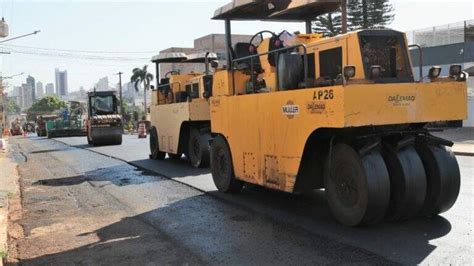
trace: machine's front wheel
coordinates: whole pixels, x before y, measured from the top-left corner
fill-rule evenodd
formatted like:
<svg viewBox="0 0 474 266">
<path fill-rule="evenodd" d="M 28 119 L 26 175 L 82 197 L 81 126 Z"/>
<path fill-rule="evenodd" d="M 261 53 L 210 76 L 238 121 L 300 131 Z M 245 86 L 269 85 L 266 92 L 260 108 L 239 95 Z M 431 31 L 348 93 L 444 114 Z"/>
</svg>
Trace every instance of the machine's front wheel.
<svg viewBox="0 0 474 266">
<path fill-rule="evenodd" d="M 188 145 L 188 153 L 190 162 L 193 167 L 209 167 L 209 158 L 210 148 L 209 144 L 210 134 L 208 133 L 201 133 L 198 129 L 192 128 L 190 134 Z"/>
<path fill-rule="evenodd" d="M 363 224 L 370 224 L 378 222 L 383 219 L 389 204 L 390 196 L 390 181 L 387 169 L 383 160 L 379 152 L 373 152 L 362 157 L 350 146 L 346 144 L 338 144 L 334 146 L 331 157 L 326 164 L 325 177 L 325 186 L 328 202 L 331 210 L 335 218 L 341 223 L 348 226 L 355 226 Z"/>
<path fill-rule="evenodd" d="M 421 212 L 422 215 L 427 216 L 433 216 L 448 210 L 453 206 L 456 201 L 460 191 L 460 182 L 461 184 L 459 166 L 454 154 L 446 147 L 429 145 L 425 143 L 417 144 L 417 150 L 425 168 L 427 179 L 427 186 L 426 197 Z"/>
<path fill-rule="evenodd" d="M 150 158 L 156 160 L 164 160 L 165 158 L 166 153 L 159 150 L 159 140 L 156 128 L 154 127 L 153 126 L 150 130 L 150 140 L 149 144 L 150 148 Z"/>
<path fill-rule="evenodd" d="M 228 193 L 239 192 L 243 189 L 243 182 L 236 179 L 234 174 L 231 155 L 230 150 L 225 139 L 221 136 L 217 136 L 212 142 L 211 147 L 211 170 L 214 183 L 220 192 Z"/>
<path fill-rule="evenodd" d="M 384 147 L 383 156 L 390 175 L 391 185 L 391 197 L 389 210 L 387 215 L 387 219 L 393 221 L 405 220 L 413 217 L 419 214 L 425 199 L 426 191 L 426 176 L 422 161 L 412 145 L 411 146 L 398 150 L 396 150 L 389 146 Z"/>
</svg>

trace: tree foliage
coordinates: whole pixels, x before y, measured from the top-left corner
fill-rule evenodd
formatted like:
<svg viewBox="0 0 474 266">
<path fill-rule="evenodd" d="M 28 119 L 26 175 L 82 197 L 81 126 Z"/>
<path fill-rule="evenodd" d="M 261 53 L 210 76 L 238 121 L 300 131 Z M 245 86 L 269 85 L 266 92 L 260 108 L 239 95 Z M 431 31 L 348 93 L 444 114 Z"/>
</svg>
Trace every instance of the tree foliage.
<svg viewBox="0 0 474 266">
<path fill-rule="evenodd" d="M 6 110 L 8 114 L 20 114 L 21 110 L 21 108 L 17 103 L 15 99 L 11 98 L 7 98 L 6 101 L 7 101 L 6 106 Z"/>
<path fill-rule="evenodd" d="M 340 11 L 331 13 L 319 16 L 313 23 L 312 26 L 312 31 L 318 33 L 323 34 L 324 37 L 331 37 L 340 34 L 342 26 L 341 15 Z"/>
<path fill-rule="evenodd" d="M 136 91 L 138 92 L 139 91 L 139 87 L 142 83 L 143 85 L 145 110 L 147 109 L 146 106 L 147 108 L 146 94 L 150 87 L 150 85 L 154 78 L 152 74 L 147 71 L 147 65 L 146 65 L 142 68 L 134 68 L 132 71 L 131 82 L 133 82 Z"/>
<path fill-rule="evenodd" d="M 389 25 L 394 20 L 393 7 L 389 2 L 389 0 L 347 0 L 348 28 L 349 30 L 370 29 L 382 29 Z M 334 36 L 341 33 L 342 23 L 341 12 L 339 9 L 337 12 L 326 14 L 318 17 L 313 23 L 313 32 L 320 33 L 327 37 Z"/>
<path fill-rule="evenodd" d="M 350 30 L 369 29 L 383 29 L 393 21 L 394 17 L 393 13 L 394 9 L 388 0 L 348 0 L 348 22 Z"/>
<path fill-rule="evenodd" d="M 67 107 L 67 103 L 56 96 L 46 96 L 35 102 L 33 104 L 28 110 L 27 113 L 27 120 L 29 121 L 33 121 L 35 120 L 37 115 L 41 115 L 54 113 L 54 112 Z"/>
</svg>

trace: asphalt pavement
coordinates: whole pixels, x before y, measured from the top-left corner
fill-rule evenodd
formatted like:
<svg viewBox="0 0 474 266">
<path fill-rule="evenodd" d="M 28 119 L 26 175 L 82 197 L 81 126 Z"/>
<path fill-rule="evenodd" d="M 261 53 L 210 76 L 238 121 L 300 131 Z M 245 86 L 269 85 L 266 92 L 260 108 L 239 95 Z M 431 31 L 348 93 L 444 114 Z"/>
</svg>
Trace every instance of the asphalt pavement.
<svg viewBox="0 0 474 266">
<path fill-rule="evenodd" d="M 322 190 L 307 196 L 297 196 L 256 187 L 246 189 L 242 194 L 228 195 L 217 193 L 208 169 L 195 169 L 189 166 L 185 159 L 177 160 L 154 161 L 148 159 L 148 140 L 126 135 L 121 146 L 89 147 L 85 138 L 66 138 L 51 140 L 41 138 L 17 139 L 19 146 L 34 151 L 24 151 L 28 158 L 37 156 L 34 149 L 41 151 L 73 169 L 80 174 L 70 175 L 64 180 L 65 173 L 59 173 L 54 179 L 59 179 L 61 186 L 70 190 L 85 183 L 103 188 L 95 193 L 109 195 L 128 209 L 128 216 L 153 225 L 150 230 L 166 231 L 167 236 L 191 254 L 184 262 L 247 264 L 299 264 L 352 263 L 453 264 L 472 264 L 473 244 L 473 193 L 474 157 L 458 157 L 461 168 L 462 180 L 461 194 L 455 206 L 449 211 L 432 219 L 421 218 L 401 223 L 384 223 L 370 227 L 350 228 L 337 224 L 330 213 Z M 114 223 L 104 228 L 116 228 Z M 87 179 L 76 177 L 86 175 Z M 101 232 L 102 227 L 93 232 Z M 45 258 L 48 263 L 51 258 Z M 83 251 L 84 246 L 78 249 Z"/>
</svg>

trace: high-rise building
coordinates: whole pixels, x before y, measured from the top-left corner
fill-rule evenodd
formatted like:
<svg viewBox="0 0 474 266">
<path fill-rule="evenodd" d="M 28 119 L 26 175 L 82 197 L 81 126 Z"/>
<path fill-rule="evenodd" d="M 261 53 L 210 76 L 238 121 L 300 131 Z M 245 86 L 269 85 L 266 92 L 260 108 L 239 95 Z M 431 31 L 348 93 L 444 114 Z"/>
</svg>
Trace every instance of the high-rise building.
<svg viewBox="0 0 474 266">
<path fill-rule="evenodd" d="M 100 79 L 99 79 L 98 83 L 96 85 L 96 90 L 99 91 L 106 91 L 110 90 L 109 88 L 109 84 L 108 77 L 104 77 Z"/>
<path fill-rule="evenodd" d="M 43 97 L 44 97 L 44 92 L 43 83 L 39 81 L 36 84 L 36 97 L 39 99 Z"/>
<path fill-rule="evenodd" d="M 55 71 L 55 79 L 56 93 L 59 97 L 63 98 L 67 98 L 68 94 L 68 87 L 67 72 L 66 70 L 62 71 L 56 68 Z"/>
<path fill-rule="evenodd" d="M 45 88 L 46 94 L 47 96 L 51 96 L 55 94 L 54 85 L 51 83 L 47 83 L 49 84 L 46 84 Z"/>
<path fill-rule="evenodd" d="M 33 94 L 31 85 L 27 83 L 23 83 L 19 91 L 19 105 L 22 109 L 26 109 L 32 106 L 33 100 L 32 96 Z"/>
<path fill-rule="evenodd" d="M 36 99 L 36 85 L 35 78 L 30 75 L 29 75 L 26 80 L 26 83 L 30 86 L 32 95 L 31 94 L 32 98 L 31 96 L 32 101 L 35 101 Z"/>
</svg>

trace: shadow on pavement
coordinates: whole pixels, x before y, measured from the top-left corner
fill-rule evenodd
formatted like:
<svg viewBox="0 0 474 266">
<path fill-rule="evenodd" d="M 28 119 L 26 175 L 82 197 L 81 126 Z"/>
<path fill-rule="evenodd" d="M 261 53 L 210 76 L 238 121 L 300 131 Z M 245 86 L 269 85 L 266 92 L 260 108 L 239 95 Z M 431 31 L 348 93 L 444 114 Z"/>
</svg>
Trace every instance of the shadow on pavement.
<svg viewBox="0 0 474 266">
<path fill-rule="evenodd" d="M 102 168 L 84 173 L 84 175 L 79 175 L 75 176 L 50 179 L 42 179 L 33 183 L 33 185 L 50 186 L 56 187 L 59 186 L 69 186 L 78 185 L 87 182 L 96 182 L 107 181 L 117 186 L 137 185 L 145 183 L 156 182 L 164 180 L 152 172 L 144 170 L 134 169 L 126 164 L 121 166 L 117 166 L 106 168 Z"/>
<path fill-rule="evenodd" d="M 117 222 L 90 232 L 77 233 L 77 237 L 91 237 L 89 244 L 64 252 L 42 256 L 28 260 L 21 260 L 22 264 L 119 264 L 144 264 L 148 263 L 165 264 L 222 264 L 277 265 L 300 264 L 331 264 L 346 262 L 356 263 L 385 264 L 389 262 L 373 253 L 338 242 L 281 222 L 275 222 L 260 214 L 238 208 L 231 208 L 226 204 L 203 195 L 186 198 L 161 207 L 132 217 L 126 217 Z M 233 195 L 237 198 L 246 197 L 242 195 Z"/>
<path fill-rule="evenodd" d="M 255 186 L 250 186 L 239 194 L 224 194 L 217 192 L 209 192 L 213 197 L 202 195 L 182 199 L 145 213 L 131 217 L 124 218 L 120 221 L 94 231 L 78 233 L 77 237 L 96 236 L 99 240 L 72 250 L 21 261 L 26 264 L 62 264 L 66 263 L 103 264 L 124 264 L 153 262 L 163 264 L 217 264 L 320 264 L 348 262 L 355 263 L 386 264 L 393 262 L 408 264 L 420 264 L 436 247 L 428 242 L 450 233 L 451 225 L 445 218 L 439 216 L 432 219 L 419 219 L 401 223 L 384 223 L 370 227 L 350 228 L 337 224 L 331 215 L 325 199 L 324 191 L 316 191 L 309 195 L 301 196 L 270 190 Z M 118 186 L 160 181 L 154 175 L 141 177 L 136 170 L 129 170 L 119 167 L 112 167 L 89 172 L 82 176 L 68 177 L 57 179 L 40 180 L 34 185 L 55 186 L 71 186 L 86 182 L 109 181 Z M 164 162 L 180 165 L 185 162 Z"/>
<path fill-rule="evenodd" d="M 187 161 L 184 157 L 178 160 L 174 159 L 166 159 L 162 161 L 149 159 L 131 161 L 127 162 L 137 167 L 148 169 L 151 171 L 158 173 L 169 178 L 179 178 L 193 176 L 205 175 L 210 174 L 210 168 L 195 168 L 191 166 L 188 160 Z"/>
</svg>

